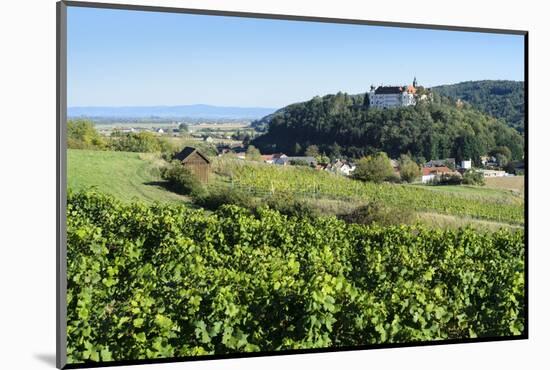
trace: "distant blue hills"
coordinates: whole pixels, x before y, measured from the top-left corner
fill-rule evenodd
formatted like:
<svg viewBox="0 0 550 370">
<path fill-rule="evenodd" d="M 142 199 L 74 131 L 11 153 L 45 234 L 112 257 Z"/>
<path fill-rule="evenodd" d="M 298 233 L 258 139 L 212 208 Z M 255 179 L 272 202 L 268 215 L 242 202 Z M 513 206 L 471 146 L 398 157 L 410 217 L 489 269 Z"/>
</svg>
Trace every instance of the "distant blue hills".
<svg viewBox="0 0 550 370">
<path fill-rule="evenodd" d="M 192 105 L 164 106 L 82 106 L 68 107 L 68 118 L 83 117 L 98 117 L 121 118 L 144 118 L 148 117 L 169 118 L 178 118 L 231 119 L 258 119 L 274 112 L 277 108 L 217 106 L 201 104 L 196 104 Z"/>
</svg>

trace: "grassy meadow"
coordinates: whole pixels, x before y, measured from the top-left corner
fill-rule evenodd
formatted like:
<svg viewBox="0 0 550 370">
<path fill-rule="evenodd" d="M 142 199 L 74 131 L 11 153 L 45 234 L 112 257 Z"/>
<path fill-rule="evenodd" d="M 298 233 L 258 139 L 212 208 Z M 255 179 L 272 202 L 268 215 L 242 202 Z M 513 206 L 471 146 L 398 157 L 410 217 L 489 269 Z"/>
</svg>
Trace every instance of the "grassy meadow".
<svg viewBox="0 0 550 370">
<path fill-rule="evenodd" d="M 68 188 L 77 191 L 87 188 L 94 187 L 101 192 L 112 195 L 121 200 L 126 201 L 138 199 L 150 202 L 187 202 L 188 198 L 166 190 L 162 185 L 159 169 L 162 164 L 161 160 L 153 154 L 106 151 L 82 150 L 69 149 L 67 153 L 67 170 Z"/>
</svg>

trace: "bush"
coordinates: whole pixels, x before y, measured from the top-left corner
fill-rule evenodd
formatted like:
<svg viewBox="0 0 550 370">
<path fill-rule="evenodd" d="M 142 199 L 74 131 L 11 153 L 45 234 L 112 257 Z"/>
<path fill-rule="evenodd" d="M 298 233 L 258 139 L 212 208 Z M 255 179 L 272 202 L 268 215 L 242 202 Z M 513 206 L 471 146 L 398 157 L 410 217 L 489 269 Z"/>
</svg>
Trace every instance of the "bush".
<svg viewBox="0 0 550 370">
<path fill-rule="evenodd" d="M 442 174 L 441 176 L 434 181 L 433 180 L 433 184 L 438 185 L 458 185 L 462 184 L 463 180 L 463 179 L 460 175 L 454 174 Z"/>
<path fill-rule="evenodd" d="M 232 188 L 214 188 L 195 197 L 194 202 L 201 207 L 211 210 L 216 210 L 223 205 L 236 205 L 251 210 L 255 208 L 256 204 L 250 195 L 240 190 Z"/>
<path fill-rule="evenodd" d="M 268 197 L 263 199 L 265 205 L 280 212 L 288 216 L 305 217 L 311 218 L 318 215 L 314 208 L 309 204 L 302 200 L 296 199 L 292 193 L 284 192 L 278 192 Z"/>
<path fill-rule="evenodd" d="M 462 181 L 463 184 L 474 185 L 485 185 L 485 180 L 483 174 L 474 170 L 468 170 L 463 174 Z"/>
<path fill-rule="evenodd" d="M 361 159 L 357 162 L 356 168 L 353 174 L 354 178 L 365 181 L 370 181 L 379 183 L 388 180 L 395 174 L 389 158 L 383 151 L 378 153 Z"/>
<path fill-rule="evenodd" d="M 417 163 L 413 161 L 410 157 L 406 155 L 402 155 L 399 160 L 400 177 L 404 181 L 410 183 L 416 180 L 420 176 L 421 172 L 420 168 Z"/>
<path fill-rule="evenodd" d="M 384 180 L 388 182 L 391 183 L 398 184 L 402 182 L 402 178 L 398 174 L 394 172 Z"/>
<path fill-rule="evenodd" d="M 351 223 L 367 225 L 375 223 L 381 225 L 394 225 L 409 224 L 413 222 L 414 218 L 414 214 L 411 210 L 390 208 L 377 201 L 373 201 L 357 208 L 349 214 L 339 217 L 348 223 Z"/>
<path fill-rule="evenodd" d="M 179 150 L 178 146 L 173 142 L 164 138 L 157 138 L 158 141 L 161 153 L 163 154 L 163 157 L 168 157 L 172 158 Z"/>
<path fill-rule="evenodd" d="M 161 175 L 163 179 L 167 180 L 169 189 L 179 194 L 186 195 L 199 196 L 204 193 L 204 188 L 202 184 L 196 176 L 178 162 L 174 162 L 161 170 Z"/>
<path fill-rule="evenodd" d="M 300 159 L 289 160 L 290 165 L 297 166 L 302 166 L 309 167 L 310 165 L 307 161 Z"/>
<path fill-rule="evenodd" d="M 260 151 L 252 145 L 249 145 L 246 152 L 246 158 L 247 160 L 256 161 L 261 161 L 262 159 Z"/>
</svg>

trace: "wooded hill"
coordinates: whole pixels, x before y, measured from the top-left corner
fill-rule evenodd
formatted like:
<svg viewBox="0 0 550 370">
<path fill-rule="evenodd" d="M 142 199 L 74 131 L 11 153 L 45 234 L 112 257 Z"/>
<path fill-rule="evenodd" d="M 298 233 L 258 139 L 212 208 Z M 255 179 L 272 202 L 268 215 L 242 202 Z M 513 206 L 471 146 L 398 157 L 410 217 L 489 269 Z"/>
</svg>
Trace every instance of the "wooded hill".
<svg viewBox="0 0 550 370">
<path fill-rule="evenodd" d="M 339 92 L 334 95 L 318 96 L 308 101 L 289 105 L 254 123 L 256 127 L 265 127 L 265 134 L 257 137 L 251 143 L 266 153 L 283 152 L 289 155 L 302 155 L 308 146 L 315 145 L 327 156 L 357 158 L 379 151 L 385 151 L 390 157 L 395 158 L 402 154 L 408 154 L 419 160 L 454 157 L 458 160 L 471 158 L 475 161 L 495 148 L 505 146 L 509 148 L 513 159 L 521 159 L 523 155 L 523 137 L 503 121 L 492 117 L 468 105 L 457 105 L 454 100 L 434 93 L 432 102 L 423 102 L 414 106 L 392 109 L 370 109 L 364 94 L 354 95 Z"/>
<path fill-rule="evenodd" d="M 501 118 L 510 126 L 515 128 L 522 134 L 524 130 L 524 83 L 520 81 L 490 80 L 482 81 L 471 81 L 455 84 L 432 87 L 432 90 L 437 92 L 442 95 L 455 99 L 459 99 L 471 105 L 475 108 L 488 114 L 496 118 Z"/>
</svg>

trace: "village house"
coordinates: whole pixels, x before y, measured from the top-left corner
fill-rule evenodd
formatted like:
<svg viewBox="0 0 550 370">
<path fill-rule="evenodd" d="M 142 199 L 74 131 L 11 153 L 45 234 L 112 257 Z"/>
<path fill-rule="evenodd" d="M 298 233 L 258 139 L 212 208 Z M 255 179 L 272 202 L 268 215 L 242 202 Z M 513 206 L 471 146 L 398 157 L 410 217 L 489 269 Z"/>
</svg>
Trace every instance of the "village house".
<svg viewBox="0 0 550 370">
<path fill-rule="evenodd" d="M 269 154 L 265 155 L 261 155 L 262 161 L 269 164 L 273 164 L 273 154 Z"/>
<path fill-rule="evenodd" d="M 209 172 L 210 174 L 211 163 L 209 159 L 195 148 L 191 147 L 185 147 L 181 152 L 177 153 L 173 158 L 180 161 L 182 165 L 195 175 L 200 181 L 204 182 L 208 182 Z"/>
<path fill-rule="evenodd" d="M 275 153 L 273 154 L 269 154 L 261 155 L 262 160 L 266 163 L 269 164 L 286 165 L 289 157 L 286 154 L 282 153 Z"/>
<path fill-rule="evenodd" d="M 498 162 L 496 157 L 492 156 L 482 156 L 481 158 L 480 156 L 481 164 L 485 167 L 496 167 L 498 166 Z"/>
<path fill-rule="evenodd" d="M 281 165 L 286 165 L 288 161 L 288 157 L 286 154 L 282 153 L 275 153 L 277 154 L 273 154 L 271 162 L 272 164 Z"/>
<path fill-rule="evenodd" d="M 443 159 L 431 160 L 425 163 L 424 167 L 431 167 L 429 168 L 436 167 L 441 167 L 445 166 L 447 167 L 456 168 L 456 163 L 455 158 L 445 158 L 447 159 Z"/>
<path fill-rule="evenodd" d="M 434 181 L 435 181 L 443 175 L 449 175 L 458 174 L 458 173 L 445 166 L 430 167 L 424 166 L 422 169 L 422 175 L 421 182 L 424 183 L 428 183 Z"/>
<path fill-rule="evenodd" d="M 349 162 L 338 159 L 332 163 L 327 164 L 323 169 L 327 171 L 342 175 L 349 176 L 353 173 L 356 167 L 356 166 Z"/>
</svg>

